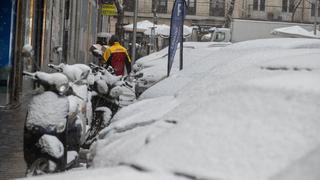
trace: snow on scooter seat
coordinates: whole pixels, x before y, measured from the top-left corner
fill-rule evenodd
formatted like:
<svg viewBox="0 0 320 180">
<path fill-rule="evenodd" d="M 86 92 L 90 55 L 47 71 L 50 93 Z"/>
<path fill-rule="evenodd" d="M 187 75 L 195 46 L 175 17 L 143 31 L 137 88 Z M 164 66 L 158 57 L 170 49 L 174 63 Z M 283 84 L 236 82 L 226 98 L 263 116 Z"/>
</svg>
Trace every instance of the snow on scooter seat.
<svg viewBox="0 0 320 180">
<path fill-rule="evenodd" d="M 26 127 L 30 130 L 35 127 L 40 127 L 50 132 L 62 132 L 65 128 L 69 107 L 68 97 L 59 96 L 53 92 L 47 91 L 40 94 L 34 96 L 31 101 L 29 107 L 27 117 Z"/>
<path fill-rule="evenodd" d="M 40 72 L 36 72 L 36 77 L 40 80 L 46 82 L 50 85 L 55 85 L 57 89 L 60 85 L 68 84 L 68 79 L 64 74 L 60 73 L 52 73 L 48 74 L 50 73 Z"/>
</svg>

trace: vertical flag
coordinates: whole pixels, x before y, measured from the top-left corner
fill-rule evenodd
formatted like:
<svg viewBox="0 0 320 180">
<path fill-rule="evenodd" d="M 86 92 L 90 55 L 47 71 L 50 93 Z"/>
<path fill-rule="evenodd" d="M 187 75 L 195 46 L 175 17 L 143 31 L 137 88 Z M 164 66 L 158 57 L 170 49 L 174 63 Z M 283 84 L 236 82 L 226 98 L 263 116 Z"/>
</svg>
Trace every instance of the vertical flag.
<svg viewBox="0 0 320 180">
<path fill-rule="evenodd" d="M 170 32 L 169 40 L 168 59 L 168 65 L 167 74 L 169 77 L 174 58 L 179 41 L 180 43 L 180 70 L 182 69 L 183 61 L 183 29 L 185 14 L 186 5 L 185 0 L 175 0 L 174 5 L 172 11 L 171 19 Z"/>
</svg>

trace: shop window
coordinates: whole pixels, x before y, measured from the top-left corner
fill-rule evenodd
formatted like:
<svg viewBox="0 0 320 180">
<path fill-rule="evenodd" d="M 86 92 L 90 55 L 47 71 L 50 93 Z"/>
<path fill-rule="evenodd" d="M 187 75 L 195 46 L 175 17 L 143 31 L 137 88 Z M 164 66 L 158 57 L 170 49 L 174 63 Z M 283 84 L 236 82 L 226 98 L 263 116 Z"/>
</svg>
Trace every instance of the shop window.
<svg viewBox="0 0 320 180">
<path fill-rule="evenodd" d="M 313 2 L 311 5 L 311 16 L 315 16 L 315 5 Z M 320 7 L 318 7 L 318 18 L 320 15 Z M 319 4 L 319 3 L 318 2 L 318 4 Z"/>
<path fill-rule="evenodd" d="M 225 15 L 225 0 L 210 0 L 210 16 L 215 16 L 224 17 Z"/>
<path fill-rule="evenodd" d="M 282 0 L 282 12 L 291 12 L 289 13 L 293 12 L 295 5 L 295 1 L 293 0 Z"/>
<path fill-rule="evenodd" d="M 8 86 L 11 69 L 12 46 L 11 48 L 10 45 L 11 41 L 10 36 L 12 33 L 13 29 L 11 29 L 11 25 L 12 5 L 13 5 L 11 1 L 4 1 L 1 6 L 0 9 L 0 32 L 1 36 L 0 41 L 0 106 L 3 106 L 9 103 L 8 100 L 9 90 L 8 92 L 9 87 Z"/>
<path fill-rule="evenodd" d="M 258 10 L 258 0 L 253 0 L 253 10 Z"/>
<path fill-rule="evenodd" d="M 195 15 L 196 13 L 196 0 L 186 0 L 187 10 L 187 14 L 190 15 Z"/>
<path fill-rule="evenodd" d="M 135 7 L 135 1 L 133 0 L 123 0 L 123 4 L 124 10 L 125 11 L 133 12 Z"/>
<path fill-rule="evenodd" d="M 153 10 L 156 9 L 156 12 L 159 13 L 167 13 L 167 8 L 168 0 L 153 0 L 152 2 L 152 6 Z"/>
<path fill-rule="evenodd" d="M 265 11 L 265 0 L 253 0 L 253 10 L 258 11 Z"/>
</svg>

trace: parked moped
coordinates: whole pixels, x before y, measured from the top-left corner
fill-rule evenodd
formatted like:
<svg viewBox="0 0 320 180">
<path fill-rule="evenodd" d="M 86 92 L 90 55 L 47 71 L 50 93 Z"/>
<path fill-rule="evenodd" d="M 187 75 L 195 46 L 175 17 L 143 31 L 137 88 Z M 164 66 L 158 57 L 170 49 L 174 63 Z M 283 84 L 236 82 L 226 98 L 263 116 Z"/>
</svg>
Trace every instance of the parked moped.
<svg viewBox="0 0 320 180">
<path fill-rule="evenodd" d="M 92 117 L 89 112 L 92 112 L 90 94 L 88 91 L 88 82 L 90 70 L 80 69 L 81 71 L 75 70 L 77 75 L 71 80 L 64 72 L 50 73 L 41 72 L 39 71 L 34 73 L 24 72 L 24 76 L 31 78 L 43 88 L 40 92 L 33 96 L 29 105 L 25 122 L 24 133 L 24 155 L 27 166 L 26 176 L 38 175 L 63 171 L 69 169 L 78 165 L 79 155 L 80 148 L 84 145 L 87 140 L 90 128 Z M 25 57 L 32 58 L 33 55 L 31 46 L 24 46 Z"/>
</svg>

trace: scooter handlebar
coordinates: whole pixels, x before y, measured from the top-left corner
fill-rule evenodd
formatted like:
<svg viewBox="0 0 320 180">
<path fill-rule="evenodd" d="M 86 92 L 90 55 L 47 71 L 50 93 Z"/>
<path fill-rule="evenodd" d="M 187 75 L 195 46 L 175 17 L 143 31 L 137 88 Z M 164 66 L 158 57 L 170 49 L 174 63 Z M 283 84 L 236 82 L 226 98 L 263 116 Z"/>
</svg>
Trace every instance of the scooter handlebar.
<svg viewBox="0 0 320 180">
<path fill-rule="evenodd" d="M 61 72 L 62 70 L 59 66 L 52 64 L 48 64 L 48 67 L 58 71 Z"/>
</svg>

